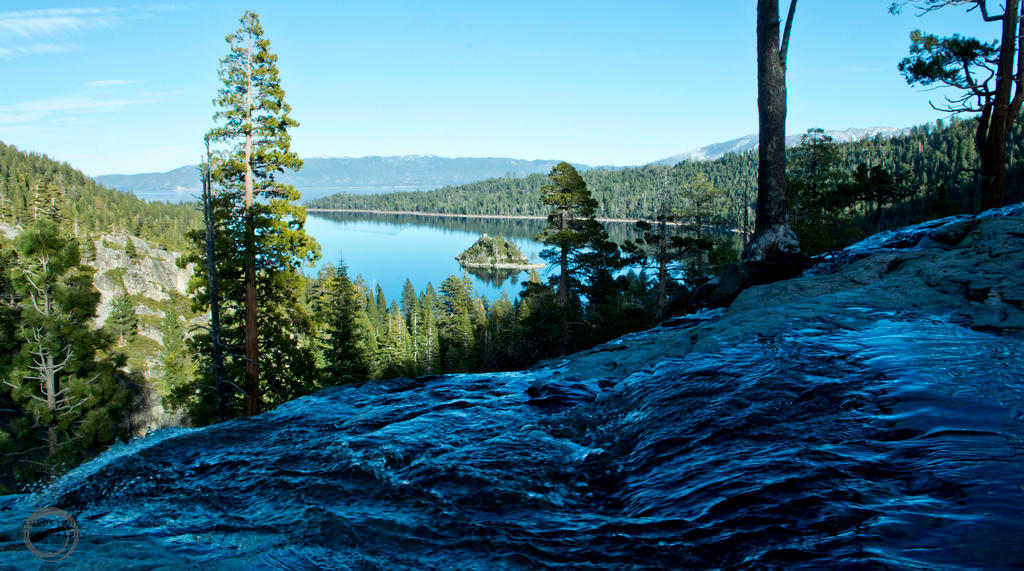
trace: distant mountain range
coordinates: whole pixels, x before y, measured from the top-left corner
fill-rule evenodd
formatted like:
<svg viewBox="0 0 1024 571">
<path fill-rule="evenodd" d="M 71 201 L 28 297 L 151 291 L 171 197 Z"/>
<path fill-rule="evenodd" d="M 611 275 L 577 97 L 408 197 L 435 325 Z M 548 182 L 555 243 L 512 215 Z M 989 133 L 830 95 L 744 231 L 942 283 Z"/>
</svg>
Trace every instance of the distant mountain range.
<svg viewBox="0 0 1024 571">
<path fill-rule="evenodd" d="M 430 155 L 406 155 L 402 156 L 372 156 L 357 158 L 305 158 L 303 168 L 297 173 L 287 172 L 279 179 L 303 191 L 332 190 L 366 194 L 389 190 L 434 188 L 448 185 L 457 185 L 510 175 L 518 177 L 536 173 L 547 173 L 559 160 L 525 160 L 506 158 L 447 158 Z M 162 173 L 122 174 L 102 175 L 93 178 L 106 187 L 143 194 L 175 191 L 194 196 L 200 189 L 197 166 L 190 165 Z M 589 165 L 575 164 L 578 169 L 589 169 Z"/>
<path fill-rule="evenodd" d="M 707 161 L 717 159 L 727 154 L 745 152 L 757 148 L 759 137 L 756 133 L 728 141 L 713 144 L 656 161 L 650 164 L 661 165 L 672 165 L 684 161 Z M 835 142 L 849 142 L 877 136 L 892 137 L 909 132 L 910 128 L 878 127 L 852 128 L 840 131 L 836 130 L 826 130 L 825 134 L 832 137 Z M 786 146 L 799 146 L 803 134 L 795 134 L 786 137 Z"/>
<path fill-rule="evenodd" d="M 302 191 L 306 199 L 337 192 L 368 194 L 401 190 L 429 189 L 449 185 L 458 185 L 511 175 L 518 177 L 536 173 L 548 173 L 558 160 L 525 160 L 506 158 L 447 158 L 430 155 L 405 155 L 401 156 L 371 156 L 356 158 L 305 158 L 302 170 L 297 173 L 285 173 L 279 179 Z M 167 199 L 167 194 L 175 194 L 184 199 L 196 196 L 200 189 L 197 166 L 191 165 L 160 173 L 96 175 L 95 180 L 107 187 L 133 192 L 141 196 L 164 193 L 161 199 Z M 675 164 L 682 161 L 699 161 L 714 160 L 728 153 L 743 152 L 756 148 L 759 137 L 755 134 L 714 144 L 656 161 L 650 164 Z M 825 132 L 839 143 L 877 136 L 892 137 L 910 130 L 888 127 L 874 127 Z M 787 136 L 787 145 L 798 145 L 802 134 Z M 591 169 L 589 165 L 573 164 L 580 170 Z M 616 167 L 598 167 L 612 170 Z"/>
</svg>

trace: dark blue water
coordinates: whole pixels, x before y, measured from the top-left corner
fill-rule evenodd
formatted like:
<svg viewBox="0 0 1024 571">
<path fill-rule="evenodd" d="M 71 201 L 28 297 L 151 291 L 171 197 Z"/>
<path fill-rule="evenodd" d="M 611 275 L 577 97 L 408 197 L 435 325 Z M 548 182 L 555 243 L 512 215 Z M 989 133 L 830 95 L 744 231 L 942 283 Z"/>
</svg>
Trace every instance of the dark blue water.
<svg viewBox="0 0 1024 571">
<path fill-rule="evenodd" d="M 1019 340 L 972 331 L 940 321 L 904 321 L 897 315 L 860 315 L 876 321 L 864 330 L 845 329 L 841 320 L 806 321 L 793 330 L 728 347 L 720 353 L 664 359 L 623 379 L 581 376 L 558 364 L 526 372 L 392 381 L 323 391 L 258 417 L 195 430 L 169 429 L 114 449 L 34 496 L 8 498 L 0 517 L 9 538 L 1 547 L 16 565 L 34 563 L 15 535 L 32 506 L 55 505 L 75 514 L 84 536 L 66 563 L 89 566 L 126 557 L 156 565 L 192 564 L 210 568 L 501 569 L 560 568 L 574 569 L 747 568 L 1007 568 L 1024 563 L 1024 361 Z"/>
</svg>

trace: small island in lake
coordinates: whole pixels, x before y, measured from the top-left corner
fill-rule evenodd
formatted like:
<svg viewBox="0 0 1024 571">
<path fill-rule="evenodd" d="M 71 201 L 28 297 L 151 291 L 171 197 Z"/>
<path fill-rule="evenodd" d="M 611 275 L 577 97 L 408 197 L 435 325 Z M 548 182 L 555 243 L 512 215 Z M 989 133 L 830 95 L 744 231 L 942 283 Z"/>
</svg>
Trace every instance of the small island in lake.
<svg viewBox="0 0 1024 571">
<path fill-rule="evenodd" d="M 455 257 L 456 261 L 464 268 L 487 268 L 521 270 L 539 269 L 545 266 L 541 263 L 531 263 L 521 251 L 511 242 L 504 239 L 500 234 L 493 237 L 484 234 L 475 243 L 462 253 Z"/>
</svg>

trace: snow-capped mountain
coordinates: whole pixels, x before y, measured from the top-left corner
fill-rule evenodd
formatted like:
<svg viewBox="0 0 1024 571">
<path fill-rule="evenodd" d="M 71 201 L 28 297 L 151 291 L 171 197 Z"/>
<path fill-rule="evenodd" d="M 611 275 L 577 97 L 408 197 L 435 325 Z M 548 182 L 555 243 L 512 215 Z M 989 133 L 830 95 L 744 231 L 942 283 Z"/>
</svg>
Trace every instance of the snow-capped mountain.
<svg viewBox="0 0 1024 571">
<path fill-rule="evenodd" d="M 716 143 L 652 162 L 651 164 L 674 164 L 684 161 L 698 161 L 715 160 L 727 154 L 743 152 L 757 148 L 759 138 L 758 134 L 751 134 L 746 136 L 723 142 Z M 884 127 L 870 127 L 868 128 L 852 128 L 844 130 L 826 130 L 825 134 L 831 136 L 835 142 L 848 142 L 877 136 L 892 137 L 910 131 L 906 128 Z M 786 146 L 794 146 L 800 143 L 803 133 L 786 136 Z"/>
</svg>

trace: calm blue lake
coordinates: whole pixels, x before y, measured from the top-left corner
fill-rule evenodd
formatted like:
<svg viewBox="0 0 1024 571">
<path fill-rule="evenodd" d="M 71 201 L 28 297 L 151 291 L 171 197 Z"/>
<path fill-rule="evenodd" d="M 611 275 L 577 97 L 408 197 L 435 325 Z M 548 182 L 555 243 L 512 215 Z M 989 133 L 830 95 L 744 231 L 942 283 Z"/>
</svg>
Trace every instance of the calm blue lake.
<svg viewBox="0 0 1024 571">
<path fill-rule="evenodd" d="M 431 282 L 436 290 L 447 276 L 466 274 L 472 279 L 476 293 L 493 300 L 506 293 L 513 299 L 519 294 L 522 282 L 528 278 L 528 272 L 503 271 L 499 273 L 469 272 L 458 265 L 454 258 L 484 234 L 501 235 L 515 243 L 532 262 L 542 263 L 538 255 L 544 246 L 534 240 L 544 227 L 545 220 L 464 218 L 327 212 L 309 212 L 305 230 L 321 244 L 323 258 L 313 267 L 303 268 L 306 274 L 314 278 L 322 266 L 328 262 L 336 265 L 343 258 L 353 279 L 361 275 L 372 290 L 379 283 L 388 300 L 399 300 L 406 278 L 419 293 Z M 362 188 L 302 189 L 303 200 L 343 192 L 363 193 L 411 190 L 410 188 Z M 198 192 L 166 192 L 135 193 L 146 201 L 182 202 L 196 200 Z M 635 236 L 630 223 L 604 223 L 611 238 L 620 243 Z M 538 271 L 544 279 L 547 269 Z"/>
<path fill-rule="evenodd" d="M 502 220 L 309 212 L 305 230 L 321 244 L 322 258 L 315 268 L 306 268 L 307 275 L 315 276 L 321 266 L 329 262 L 336 265 L 343 258 L 352 279 L 361 274 L 371 288 L 380 285 L 389 301 L 399 299 L 406 279 L 410 280 L 417 292 L 424 290 L 429 282 L 436 288 L 450 275 L 468 275 L 472 280 L 476 292 L 492 300 L 500 297 L 503 291 L 515 299 L 521 287 L 520 282 L 527 279 L 528 273 L 510 271 L 495 275 L 467 272 L 455 261 L 454 257 L 470 246 L 484 233 L 491 235 L 501 234 L 515 243 L 526 256 L 537 262 L 542 245 L 532 240 L 544 226 L 541 220 Z M 547 270 L 540 270 L 542 277 Z"/>
<path fill-rule="evenodd" d="M 399 298 L 406 278 L 419 293 L 431 282 L 436 290 L 449 275 L 467 275 L 472 279 L 475 291 L 491 300 L 499 298 L 504 291 L 513 299 L 519 294 L 522 281 L 528 279 L 528 272 L 505 271 L 499 274 L 486 274 L 478 270 L 466 271 L 453 259 L 483 235 L 500 235 L 513 242 L 533 262 L 544 263 L 538 255 L 544 246 L 533 239 L 544 229 L 545 221 L 541 219 L 494 219 L 326 212 L 308 212 L 306 231 L 320 243 L 323 257 L 314 268 L 306 268 L 307 275 L 314 276 L 325 263 L 337 264 L 338 258 L 343 258 L 353 279 L 360 274 L 371 288 L 380 284 L 389 302 Z M 616 242 L 634 238 L 631 223 L 605 223 L 610 236 Z M 548 273 L 547 268 L 538 271 L 543 279 Z"/>
</svg>

